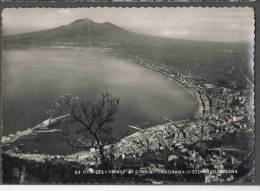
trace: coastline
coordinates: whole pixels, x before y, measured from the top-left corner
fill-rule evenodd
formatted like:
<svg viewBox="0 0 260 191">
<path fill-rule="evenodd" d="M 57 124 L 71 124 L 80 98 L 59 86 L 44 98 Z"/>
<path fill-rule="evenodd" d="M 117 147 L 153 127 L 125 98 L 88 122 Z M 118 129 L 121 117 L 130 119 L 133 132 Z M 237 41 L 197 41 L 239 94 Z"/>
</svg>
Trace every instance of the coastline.
<svg viewBox="0 0 260 191">
<path fill-rule="evenodd" d="M 185 84 L 177 78 L 174 78 L 171 74 L 167 74 L 167 73 L 159 70 L 148 65 L 145 65 L 138 63 L 137 64 L 148 69 L 150 69 L 156 72 L 165 77 L 169 80 L 174 80 L 175 83 L 183 88 L 190 94 L 194 97 L 197 102 L 198 106 L 192 118 L 198 118 L 202 115 L 205 108 L 203 104 L 203 100 L 200 94 L 193 87 L 189 87 L 189 86 Z M 7 135 L 2 137 L 2 143 L 3 145 L 7 145 L 14 142 L 20 138 L 24 136 L 27 136 L 32 134 L 36 131 L 42 129 L 47 128 L 52 125 L 61 121 L 70 116 L 68 115 L 64 115 L 66 116 L 62 116 L 52 119 L 47 119 L 39 124 L 33 127 L 23 131 L 19 131 L 14 134 Z M 89 153 L 84 151 L 66 155 L 44 154 L 18 153 L 14 151 L 7 151 L 4 153 L 10 156 L 15 157 L 16 157 L 20 159 L 29 160 L 34 160 L 40 162 L 44 162 L 45 160 L 49 160 L 59 157 L 57 158 L 62 158 L 66 159 L 67 158 L 70 162 L 74 158 L 75 162 L 78 157 L 73 157 L 74 156 L 79 156 L 83 154 L 81 153 Z M 191 118 L 188 118 L 188 119 L 172 121 L 169 123 L 165 123 L 150 127 L 146 128 L 145 131 L 149 131 L 149 129 L 153 129 L 159 127 L 166 126 L 175 122 L 176 123 L 189 120 Z M 128 139 L 127 137 L 135 137 L 139 135 L 139 131 L 124 138 L 122 139 Z M 86 49 L 79 48 L 79 50 L 84 50 Z M 88 52 L 91 49 L 87 49 Z M 82 155 L 81 158 L 85 158 Z M 58 47 L 53 47 L 56 48 Z"/>
<path fill-rule="evenodd" d="M 208 88 L 203 84 L 194 82 L 186 79 L 184 75 L 179 73 L 175 74 L 171 74 L 142 62 L 135 63 L 158 72 L 171 80 L 173 80 L 196 98 L 198 104 L 198 108 L 191 119 L 170 122 L 148 128 L 141 132 L 137 132 L 122 139 L 113 145 L 115 150 L 114 157 L 119 158 L 123 156 L 127 158 L 134 159 L 149 151 L 157 151 L 161 149 L 162 144 L 166 146 L 173 145 L 180 150 L 181 155 L 193 155 L 193 151 L 186 148 L 202 141 L 211 141 L 217 137 L 220 137 L 224 135 L 228 132 L 234 133 L 242 131 L 243 120 L 245 116 L 242 117 L 235 114 L 224 120 L 218 118 L 225 118 L 220 116 L 224 113 L 223 108 L 226 108 L 226 99 L 237 97 L 236 92 L 229 93 L 229 97 L 222 96 L 222 94 L 226 95 L 226 92 L 231 91 L 220 87 L 213 86 Z M 36 154 L 20 153 L 13 150 L 6 150 L 3 154 L 9 157 L 24 161 L 30 161 L 38 163 L 44 163 L 48 161 L 54 164 L 58 161 L 62 161 L 68 163 L 75 163 L 86 168 L 98 166 L 100 162 L 97 150 L 93 151 L 84 151 L 66 155 L 56 155 Z M 52 122 L 57 122 L 63 118 L 58 118 L 58 120 L 53 119 L 53 121 L 49 119 L 44 122 L 39 124 L 36 129 L 43 126 L 40 124 L 47 124 L 44 128 L 49 126 Z M 33 128 L 19 134 L 23 136 L 33 132 Z M 206 91 L 213 91 L 210 89 L 216 89 L 217 95 L 211 95 Z M 232 123 L 232 128 L 224 131 L 221 130 L 225 125 L 229 127 Z M 5 143 L 2 138 L 2 144 L 7 144 L 11 142 L 5 137 Z M 166 139 L 169 133 L 173 134 L 174 138 Z M 17 137 L 12 140 L 14 141 L 19 140 L 19 135 L 11 137 Z M 235 125 L 233 129 L 233 123 L 239 123 L 239 129 Z M 205 126 L 204 133 L 200 130 Z M 219 125 L 219 121 L 223 121 L 223 123 Z M 111 145 L 110 145 L 105 148 L 110 149 Z M 49 120 L 49 124 L 45 122 Z M 220 111 L 218 108 L 220 106 Z M 240 109 L 242 110 L 242 105 Z"/>
</svg>

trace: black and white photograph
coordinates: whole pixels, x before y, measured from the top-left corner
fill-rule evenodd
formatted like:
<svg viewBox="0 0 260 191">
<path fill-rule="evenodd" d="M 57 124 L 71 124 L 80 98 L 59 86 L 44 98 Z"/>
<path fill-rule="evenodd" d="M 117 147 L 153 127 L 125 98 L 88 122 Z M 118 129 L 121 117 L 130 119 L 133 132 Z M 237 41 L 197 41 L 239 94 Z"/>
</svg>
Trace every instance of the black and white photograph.
<svg viewBox="0 0 260 191">
<path fill-rule="evenodd" d="M 184 7 L 180 8 L 169 7 L 157 8 L 145 7 L 140 8 L 92 7 L 88 8 L 7 8 L 2 11 L 2 119 L 3 123 L 2 142 L 2 170 L 3 184 L 131 184 L 253 184 L 255 179 L 254 61 L 254 22 L 254 9 L 249 7 L 215 8 Z"/>
</svg>

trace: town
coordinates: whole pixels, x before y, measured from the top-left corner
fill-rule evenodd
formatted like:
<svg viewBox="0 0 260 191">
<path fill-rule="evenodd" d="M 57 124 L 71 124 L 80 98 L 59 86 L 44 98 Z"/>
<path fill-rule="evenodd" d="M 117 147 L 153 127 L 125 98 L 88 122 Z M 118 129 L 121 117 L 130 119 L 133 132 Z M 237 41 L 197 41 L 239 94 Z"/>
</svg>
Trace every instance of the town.
<svg viewBox="0 0 260 191">
<path fill-rule="evenodd" d="M 127 169 L 135 169 L 138 176 L 138 170 L 153 172 L 157 175 L 164 170 L 183 170 L 184 173 L 171 174 L 171 176 L 183 177 L 190 173 L 199 177 L 199 181 L 207 183 L 214 183 L 239 181 L 237 177 L 241 177 L 240 168 L 248 158 L 253 154 L 249 147 L 253 147 L 253 142 L 251 146 L 245 144 L 253 140 L 254 133 L 254 120 L 252 91 L 248 90 L 238 90 L 235 88 L 222 87 L 202 81 L 196 81 L 191 76 L 187 76 L 179 72 L 174 73 L 172 70 L 164 66 L 152 65 L 147 64 L 143 59 L 137 58 L 136 63 L 160 73 L 170 79 L 175 81 L 182 86 L 198 100 L 198 108 L 192 118 L 180 121 L 171 121 L 165 124 L 160 125 L 142 130 L 124 138 L 117 143 L 105 146 L 106 152 L 113 162 L 113 168 L 118 170 Z M 67 155 L 53 155 L 22 153 L 16 148 L 5 151 L 5 155 L 27 161 L 34 161 L 37 163 L 45 163 L 48 161 L 54 164 L 60 161 L 71 163 L 75 162 L 87 169 L 98 169 L 101 162 L 97 150 L 94 145 L 90 150 Z M 37 129 L 43 129 L 49 125 L 59 120 L 64 120 L 63 116 L 51 122 L 47 120 L 34 128 L 23 132 L 17 132 L 16 135 L 7 136 L 2 138 L 2 143 L 6 145 L 17 140 L 20 136 L 26 136 L 33 133 Z M 246 135 L 249 140 L 241 140 L 240 145 L 235 145 L 238 138 Z M 235 170 L 236 173 L 220 173 L 228 170 Z M 197 171 L 201 173 L 195 173 Z"/>
</svg>

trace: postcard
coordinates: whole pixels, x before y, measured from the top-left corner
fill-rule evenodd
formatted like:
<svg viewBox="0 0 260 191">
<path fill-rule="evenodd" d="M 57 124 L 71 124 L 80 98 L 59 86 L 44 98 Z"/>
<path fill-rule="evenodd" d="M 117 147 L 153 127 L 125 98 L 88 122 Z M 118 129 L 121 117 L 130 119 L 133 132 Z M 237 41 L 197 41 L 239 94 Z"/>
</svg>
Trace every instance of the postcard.
<svg viewBox="0 0 260 191">
<path fill-rule="evenodd" d="M 3 106 L 2 167 L 3 184 L 221 184 L 254 183 L 255 175 L 255 151 L 254 147 L 255 131 L 254 106 L 254 9 L 249 7 L 216 8 L 184 7 L 180 8 L 164 7 L 121 8 L 117 7 L 88 7 L 83 8 L 5 8 L 2 12 L 2 101 Z"/>
</svg>

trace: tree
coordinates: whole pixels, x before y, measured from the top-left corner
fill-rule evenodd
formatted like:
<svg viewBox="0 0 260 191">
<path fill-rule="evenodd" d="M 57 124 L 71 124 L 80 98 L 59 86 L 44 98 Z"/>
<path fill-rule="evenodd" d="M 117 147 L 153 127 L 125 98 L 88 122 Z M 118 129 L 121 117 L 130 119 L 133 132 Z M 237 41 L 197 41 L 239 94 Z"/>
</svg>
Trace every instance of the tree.
<svg viewBox="0 0 260 191">
<path fill-rule="evenodd" d="M 54 106 L 55 110 L 59 112 L 59 114 L 64 113 L 70 114 L 73 122 L 78 122 L 82 125 L 78 132 L 85 136 L 90 135 L 95 141 L 97 145 L 100 156 L 102 169 L 103 168 L 108 170 L 111 166 L 109 161 L 109 157 L 104 148 L 105 144 L 108 144 L 110 140 L 109 134 L 111 133 L 111 129 L 109 124 L 113 122 L 115 118 L 115 115 L 118 110 L 120 100 L 118 97 L 114 96 L 110 92 L 102 93 L 101 99 L 97 103 L 85 102 L 78 97 L 74 97 L 71 95 L 67 95 L 63 96 L 56 102 Z"/>
</svg>

